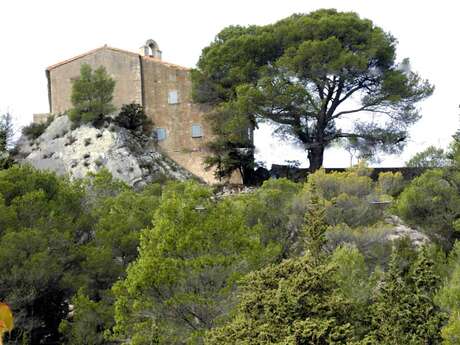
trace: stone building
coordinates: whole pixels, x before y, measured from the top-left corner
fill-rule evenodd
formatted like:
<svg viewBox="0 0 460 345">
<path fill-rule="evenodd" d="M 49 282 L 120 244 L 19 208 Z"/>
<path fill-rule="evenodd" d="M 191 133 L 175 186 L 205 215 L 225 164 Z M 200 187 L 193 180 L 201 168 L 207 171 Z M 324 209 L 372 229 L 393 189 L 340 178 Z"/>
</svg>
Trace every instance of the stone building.
<svg viewBox="0 0 460 345">
<path fill-rule="evenodd" d="M 51 114 L 64 113 L 72 107 L 71 100 L 72 79 L 78 77 L 80 72 L 80 66 L 85 63 L 91 65 L 94 69 L 100 66 L 104 66 L 109 74 L 116 82 L 113 100 L 113 104 L 119 109 L 124 104 L 135 102 L 143 106 L 147 115 L 154 123 L 154 133 L 157 137 L 159 149 L 179 164 L 208 183 L 216 183 L 212 170 L 205 170 L 203 162 L 208 153 L 205 145 L 212 136 L 210 125 L 205 121 L 205 115 L 209 110 L 209 106 L 193 103 L 191 97 L 191 86 L 190 69 L 162 61 L 161 52 L 156 42 L 149 39 L 140 49 L 140 54 L 111 47 L 106 45 L 50 66 L 45 70 L 48 81 L 48 95 Z M 33 121 L 43 121 L 44 114 L 36 114 Z"/>
</svg>

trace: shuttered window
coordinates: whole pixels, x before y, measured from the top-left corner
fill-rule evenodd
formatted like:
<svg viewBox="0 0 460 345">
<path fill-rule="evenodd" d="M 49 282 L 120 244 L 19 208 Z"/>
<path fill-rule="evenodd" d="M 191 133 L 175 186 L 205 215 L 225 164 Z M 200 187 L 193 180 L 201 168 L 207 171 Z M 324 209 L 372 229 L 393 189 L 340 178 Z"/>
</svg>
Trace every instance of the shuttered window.
<svg viewBox="0 0 460 345">
<path fill-rule="evenodd" d="M 168 92 L 168 103 L 171 104 L 175 104 L 179 103 L 178 94 L 177 90 L 172 90 Z"/>
<path fill-rule="evenodd" d="M 155 136 L 158 141 L 162 141 L 166 139 L 166 129 L 164 128 L 156 128 L 155 131 Z"/>
<path fill-rule="evenodd" d="M 192 125 L 192 138 L 199 138 L 203 136 L 203 131 L 201 125 L 197 124 L 193 124 L 195 125 Z"/>
</svg>

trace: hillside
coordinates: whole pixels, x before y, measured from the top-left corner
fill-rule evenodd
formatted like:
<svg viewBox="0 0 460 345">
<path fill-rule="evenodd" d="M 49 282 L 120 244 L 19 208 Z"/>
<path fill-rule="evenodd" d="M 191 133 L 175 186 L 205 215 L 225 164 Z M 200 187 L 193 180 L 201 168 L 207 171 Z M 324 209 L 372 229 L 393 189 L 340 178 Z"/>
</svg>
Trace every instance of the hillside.
<svg viewBox="0 0 460 345">
<path fill-rule="evenodd" d="M 39 169 L 53 171 L 61 175 L 66 174 L 73 178 L 84 178 L 89 172 L 94 173 L 105 167 L 116 178 L 121 180 L 132 186 L 139 187 L 162 177 L 179 180 L 194 178 L 191 173 L 182 168 L 155 148 L 155 141 L 147 136 L 137 134 L 108 122 L 100 128 L 89 125 L 84 125 L 74 128 L 66 115 L 55 118 L 46 129 L 44 133 L 34 140 L 22 136 L 17 145 L 17 155 L 19 163 L 28 163 Z"/>
</svg>

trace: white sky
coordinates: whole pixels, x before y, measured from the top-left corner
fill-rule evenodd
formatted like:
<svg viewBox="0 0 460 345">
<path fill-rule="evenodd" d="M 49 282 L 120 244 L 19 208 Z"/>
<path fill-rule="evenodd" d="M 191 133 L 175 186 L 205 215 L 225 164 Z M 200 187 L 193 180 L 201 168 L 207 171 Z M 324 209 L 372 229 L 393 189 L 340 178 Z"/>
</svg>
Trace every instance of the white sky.
<svg viewBox="0 0 460 345">
<path fill-rule="evenodd" d="M 48 112 L 47 89 L 44 69 L 50 65 L 105 44 L 119 48 L 136 51 L 149 38 L 155 39 L 163 52 L 163 60 L 193 68 L 203 48 L 209 44 L 220 30 L 229 25 L 269 24 L 295 13 L 306 13 L 319 8 L 336 8 L 340 10 L 354 11 L 390 32 L 398 39 L 398 58 L 410 57 L 412 68 L 431 81 L 436 87 L 435 94 L 421 104 L 423 118 L 411 129 L 411 140 L 402 156 L 387 158 L 381 162 L 381 166 L 395 166 L 400 165 L 418 151 L 429 145 L 446 146 L 455 130 L 459 127 L 460 82 L 460 2 L 453 0 L 424 1 L 328 0 L 223 0 L 165 0 L 161 1 L 149 0 L 0 0 L 0 40 L 1 44 L 0 63 L 0 112 L 11 111 L 20 126 L 31 121 L 32 113 Z M 257 158 L 266 160 L 268 164 L 281 163 L 288 159 L 305 160 L 306 154 L 301 150 L 271 138 L 269 127 L 264 126 L 256 134 Z M 331 167 L 348 166 L 350 159 L 348 153 L 333 148 L 325 154 L 325 166 Z"/>
</svg>

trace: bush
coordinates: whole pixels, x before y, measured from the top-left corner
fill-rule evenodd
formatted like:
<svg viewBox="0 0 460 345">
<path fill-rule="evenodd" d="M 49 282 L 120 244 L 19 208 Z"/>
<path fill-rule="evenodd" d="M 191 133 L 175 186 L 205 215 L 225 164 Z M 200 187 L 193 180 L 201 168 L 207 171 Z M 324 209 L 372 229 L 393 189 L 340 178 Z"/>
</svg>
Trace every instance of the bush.
<svg viewBox="0 0 460 345">
<path fill-rule="evenodd" d="M 336 172 L 328 174 L 322 169 L 309 176 L 308 180 L 303 192 L 299 199 L 300 203 L 306 207 L 310 201 L 311 188 L 315 188 L 319 196 L 326 200 L 326 221 L 331 225 L 337 225 L 343 223 L 353 227 L 358 226 L 370 225 L 375 223 L 382 219 L 383 215 L 383 210 L 376 209 L 372 201 L 382 199 L 382 195 L 369 176 L 369 169 L 363 169 L 363 167 L 357 167 L 344 172 Z"/>
<path fill-rule="evenodd" d="M 139 104 L 135 103 L 132 103 L 123 105 L 120 112 L 115 119 L 115 122 L 121 127 L 134 131 L 146 131 L 151 122 L 145 114 L 143 107 Z"/>
<path fill-rule="evenodd" d="M 418 226 L 427 231 L 427 234 L 433 239 L 444 244 L 449 244 L 454 235 L 454 224 L 460 215 L 460 197 L 457 189 L 445 172 L 441 170 L 431 170 L 414 179 L 402 193 L 396 207 L 398 212 L 402 217 L 406 221 L 410 224 Z"/>
<path fill-rule="evenodd" d="M 297 194 L 301 189 L 301 184 L 284 179 L 268 180 L 263 183 L 262 187 L 258 189 L 253 193 L 244 194 L 235 198 L 236 202 L 241 204 L 241 207 L 244 211 L 248 227 L 259 226 L 261 230 L 261 241 L 266 244 L 272 242 L 280 244 L 282 248 L 281 257 L 287 257 L 291 255 L 295 252 L 295 247 L 298 242 L 299 231 L 297 231 L 303 222 L 304 209 L 300 210 L 298 219 L 294 219 L 293 214 L 297 213 L 293 208 L 293 203 Z"/>
<path fill-rule="evenodd" d="M 326 174 L 325 170 L 319 170 L 308 177 L 308 184 L 314 184 L 320 195 L 327 200 L 331 199 L 338 196 L 343 193 L 355 196 L 360 198 L 371 194 L 373 191 L 372 181 L 370 177 L 361 175 L 358 170 L 351 170 L 344 172 L 335 172 Z"/>
<path fill-rule="evenodd" d="M 353 340 L 355 330 L 351 323 L 352 309 L 350 299 L 343 297 L 334 278 L 335 269 L 334 265 L 328 264 L 315 265 L 310 257 L 305 256 L 298 258 L 286 260 L 277 265 L 273 265 L 249 274 L 242 282 L 239 303 L 231 320 L 219 328 L 215 328 L 206 334 L 205 344 L 221 345 L 252 344 L 348 344 Z"/>
<path fill-rule="evenodd" d="M 385 266 L 391 253 L 392 243 L 387 240 L 388 236 L 392 231 L 392 226 L 386 224 L 378 223 L 371 226 L 350 228 L 347 224 L 342 224 L 331 228 L 327 234 L 329 251 L 332 251 L 345 244 L 355 246 L 365 257 L 367 265 L 372 268 Z"/>
<path fill-rule="evenodd" d="M 382 211 L 373 205 L 365 198 L 359 198 L 355 196 L 343 193 L 342 193 L 326 206 L 326 219 L 329 225 L 336 225 L 344 223 L 352 227 L 373 224 L 382 217 Z"/>
<path fill-rule="evenodd" d="M 378 181 L 378 186 L 379 190 L 383 193 L 394 197 L 400 194 L 404 188 L 405 182 L 401 173 L 399 172 L 394 173 L 390 172 L 383 172 L 379 174 Z"/>
<path fill-rule="evenodd" d="M 33 123 L 23 128 L 22 131 L 23 134 L 30 139 L 36 139 L 42 135 L 46 129 L 46 125 L 43 123 Z"/>
<path fill-rule="evenodd" d="M 107 73 L 102 65 L 93 72 L 91 65 L 85 64 L 81 64 L 80 75 L 77 79 L 72 81 L 72 89 L 71 100 L 73 107 L 70 111 L 69 116 L 70 120 L 77 124 L 82 123 L 88 123 L 99 124 L 109 114 L 115 110 L 115 108 L 112 103 L 115 82 Z"/>
<path fill-rule="evenodd" d="M 52 122 L 53 122 L 54 118 L 54 116 L 49 116 L 46 121 L 47 122 L 39 123 L 33 123 L 28 126 L 24 127 L 22 130 L 22 134 L 26 136 L 29 140 L 34 140 L 41 136 Z"/>
</svg>

